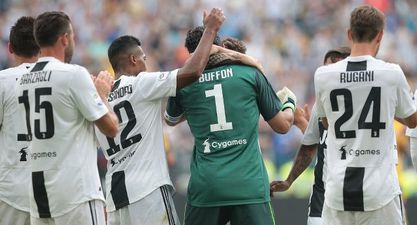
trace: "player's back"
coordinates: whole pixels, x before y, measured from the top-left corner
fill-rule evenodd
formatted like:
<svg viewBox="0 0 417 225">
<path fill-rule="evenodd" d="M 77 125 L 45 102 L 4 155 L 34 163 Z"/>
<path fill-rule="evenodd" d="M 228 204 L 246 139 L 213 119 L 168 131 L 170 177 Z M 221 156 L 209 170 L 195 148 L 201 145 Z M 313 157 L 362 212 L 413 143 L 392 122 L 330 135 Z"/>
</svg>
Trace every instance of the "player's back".
<svg viewBox="0 0 417 225">
<path fill-rule="evenodd" d="M 377 209 L 383 206 L 400 193 L 397 177 L 395 171 L 395 136 L 393 124 L 394 117 L 404 118 L 410 115 L 415 111 L 404 74 L 398 65 L 387 63 L 369 56 L 361 56 L 357 57 L 349 57 L 337 63 L 319 68 L 316 72 L 315 79 L 318 116 L 327 118 L 329 124 L 327 146 L 327 165 L 329 169 L 326 178 L 326 200 L 330 207 L 341 210 L 364 211 Z"/>
<path fill-rule="evenodd" d="M 24 110 L 24 104 L 18 104 L 18 100 L 15 94 L 15 90 L 17 79 L 22 75 L 28 72 L 28 68 L 33 64 L 24 63 L 19 66 L 0 71 L 0 104 L 1 108 L 0 117 L 0 148 L 1 152 L 0 157 L 0 199 L 10 205 L 20 210 L 29 211 L 29 194 L 27 189 L 30 179 L 30 151 L 28 139 L 18 134 L 26 132 L 26 123 L 17 117 L 17 110 Z"/>
<path fill-rule="evenodd" d="M 157 188 L 165 184 L 172 185 L 169 175 L 164 148 L 162 120 L 162 100 L 169 96 L 174 96 L 176 91 L 176 76 L 173 76 L 176 71 L 169 72 L 157 72 L 151 73 L 143 72 L 136 76 L 122 76 L 114 82 L 113 88 L 109 96 L 108 101 L 119 119 L 119 132 L 115 138 L 107 138 L 102 134 L 97 132 L 98 139 L 108 161 L 106 179 L 106 186 L 107 194 L 106 198 L 108 211 L 113 211 L 123 207 L 141 199 Z"/>
<path fill-rule="evenodd" d="M 193 158 L 191 166 L 191 177 L 188 192 L 188 203 L 194 206 L 215 206 L 229 204 L 245 204 L 265 202 L 269 200 L 269 190 L 268 179 L 260 151 L 258 140 L 258 127 L 260 112 L 269 119 L 277 113 L 278 109 L 273 112 L 266 110 L 276 102 L 264 100 L 271 96 L 275 101 L 276 96 L 266 79 L 256 68 L 240 65 L 227 65 L 205 70 L 199 80 L 177 93 L 176 100 L 183 110 L 195 139 Z"/>
<path fill-rule="evenodd" d="M 27 109 L 20 112 L 20 118 L 25 118 L 29 121 L 27 134 L 32 140 L 31 166 L 32 170 L 33 193 L 32 200 L 37 203 L 31 206 L 31 214 L 42 217 L 54 217 L 62 215 L 75 207 L 80 203 L 94 199 L 103 199 L 96 163 L 97 159 L 97 146 L 95 140 L 93 122 L 107 113 L 107 109 L 99 97 L 89 74 L 85 68 L 75 65 L 63 63 L 52 57 L 43 57 L 31 68 L 31 72 L 23 75 L 18 81 L 17 94 L 22 101 L 27 103 Z"/>
</svg>

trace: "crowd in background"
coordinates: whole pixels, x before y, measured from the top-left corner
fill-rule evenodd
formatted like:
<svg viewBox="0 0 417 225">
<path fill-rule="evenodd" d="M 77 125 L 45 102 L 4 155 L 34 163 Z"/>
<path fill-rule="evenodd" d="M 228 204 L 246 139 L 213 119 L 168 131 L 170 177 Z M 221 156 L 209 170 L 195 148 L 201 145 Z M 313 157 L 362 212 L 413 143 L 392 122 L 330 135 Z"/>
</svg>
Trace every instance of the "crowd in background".
<svg viewBox="0 0 417 225">
<path fill-rule="evenodd" d="M 93 74 L 103 69 L 111 70 L 107 57 L 107 49 L 111 41 L 121 35 L 130 34 L 139 38 L 146 54 L 149 71 L 168 70 L 182 66 L 188 55 L 184 45 L 185 36 L 188 29 L 202 24 L 202 11 L 221 6 L 227 18 L 220 32 L 221 37 L 231 36 L 243 40 L 247 45 L 247 54 L 254 56 L 263 64 L 266 75 L 276 90 L 286 85 L 296 93 L 300 105 L 307 103 L 311 106 L 314 101 L 313 78 L 314 71 L 322 62 L 324 54 L 328 49 L 348 44 L 346 36 L 349 14 L 354 7 L 363 3 L 373 4 L 383 11 L 387 17 L 385 35 L 378 57 L 401 65 L 413 90 L 417 88 L 417 1 L 413 0 L 261 0 L 254 1 L 250 0 L 71 0 L 0 0 L 0 69 L 10 66 L 10 57 L 7 53 L 8 36 L 10 27 L 20 16 L 27 15 L 35 16 L 46 10 L 61 10 L 66 12 L 72 20 L 76 36 L 76 48 L 72 62 L 87 67 Z M 260 142 L 271 179 L 284 179 L 291 165 L 292 160 L 298 148 L 302 134 L 296 127 L 285 135 L 274 134 L 261 119 L 260 124 Z M 185 123 L 175 128 L 166 128 L 167 138 L 167 146 L 170 150 L 169 161 L 175 185 L 179 191 L 184 191 L 187 185 L 189 167 L 193 145 L 193 139 L 187 125 Z M 309 185 L 295 184 L 289 194 L 304 197 L 311 191 Z M 297 183 L 312 183 L 311 169 Z M 406 173 L 405 183 L 417 179 L 414 173 Z M 405 153 L 402 162 L 406 171 L 410 164 Z M 417 187 L 405 187 L 406 191 L 417 194 Z M 407 150 L 408 145 L 404 143 L 403 148 Z"/>
</svg>

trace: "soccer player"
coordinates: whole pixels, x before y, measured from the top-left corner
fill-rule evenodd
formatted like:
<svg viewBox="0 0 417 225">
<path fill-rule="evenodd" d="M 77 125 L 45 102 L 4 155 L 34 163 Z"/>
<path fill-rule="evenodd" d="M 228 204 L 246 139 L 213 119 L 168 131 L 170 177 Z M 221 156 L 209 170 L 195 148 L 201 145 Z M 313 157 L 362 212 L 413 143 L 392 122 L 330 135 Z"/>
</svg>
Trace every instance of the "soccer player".
<svg viewBox="0 0 417 225">
<path fill-rule="evenodd" d="M 260 113 L 276 132 L 283 133 L 287 132 L 292 125 L 295 106 L 295 96 L 286 97 L 287 101 L 281 103 L 264 75 L 256 68 L 238 64 L 222 64 L 210 69 L 206 69 L 199 80 L 189 86 L 178 91 L 175 98 L 171 97 L 168 102 L 165 118 L 168 125 L 175 125 L 186 118 L 195 139 L 191 168 L 191 176 L 188 187 L 186 212 L 185 213 L 185 225 L 224 225 L 229 221 L 233 224 L 258 225 L 271 225 L 275 223 L 273 212 L 270 202 L 268 177 L 263 161 L 258 141 L 258 125 Z M 194 52 L 196 44 L 201 37 L 201 31 L 197 28 L 189 31 L 186 38 L 185 45 L 190 53 Z"/>
<path fill-rule="evenodd" d="M 30 152 L 28 140 L 18 134 L 25 130 L 20 130 L 21 127 L 27 128 L 17 117 L 16 111 L 24 108 L 23 102 L 17 102 L 15 95 L 16 80 L 23 74 L 28 72 L 28 68 L 37 60 L 39 53 L 39 46 L 37 45 L 33 36 L 33 30 L 34 18 L 30 17 L 21 17 L 17 21 L 11 28 L 9 38 L 9 51 L 14 57 L 15 67 L 0 71 L 0 175 L 0 224 L 21 225 L 30 225 L 29 202 L 29 196 L 28 187 L 30 183 L 30 171 L 29 156 Z"/>
<path fill-rule="evenodd" d="M 302 114 L 300 116 L 295 115 L 295 121 L 300 117 L 294 124 L 299 127 L 304 134 L 301 146 L 295 158 L 295 161 L 291 170 L 286 180 L 284 181 L 275 181 L 271 182 L 271 191 L 279 191 L 279 192 L 288 190 L 292 184 L 297 178 L 308 167 L 315 156 L 317 155 L 317 160 L 314 172 L 314 183 L 310 200 L 307 225 L 323 225 L 321 217 L 324 201 L 324 195 L 325 191 L 324 187 L 325 173 L 326 168 L 324 162 L 326 152 L 326 142 L 327 132 L 317 115 L 313 106 L 311 118 L 308 116 L 304 118 Z M 331 50 L 326 53 L 324 59 L 324 64 L 327 65 L 340 61 L 350 55 L 350 48 L 346 47 L 343 47 Z"/>
<path fill-rule="evenodd" d="M 351 224 L 397 225 L 405 223 L 396 168 L 395 134 L 393 124 L 395 117 L 409 127 L 415 127 L 417 123 L 417 113 L 410 94 L 410 90 L 403 72 L 399 66 L 375 58 L 382 40 L 385 20 L 383 13 L 371 6 L 365 5 L 355 8 L 351 13 L 348 37 L 351 42 L 351 55 L 346 59 L 330 65 L 320 67 L 316 70 L 315 77 L 316 104 L 317 116 L 322 118 L 324 127 L 328 126 L 326 163 L 327 165 L 325 185 L 325 202 L 322 215 L 324 225 Z"/>
<path fill-rule="evenodd" d="M 173 187 L 169 174 L 164 149 L 161 107 L 164 98 L 175 95 L 176 91 L 193 82 L 199 78 L 207 62 L 213 42 L 220 27 L 225 19 L 223 13 L 220 9 L 215 8 L 204 19 L 205 28 L 203 37 L 196 51 L 183 67 L 175 70 L 164 72 L 146 72 L 146 56 L 141 47 L 141 43 L 137 38 L 130 36 L 122 36 L 113 41 L 108 50 L 108 57 L 117 78 L 109 97 L 109 103 L 117 115 L 120 122 L 119 132 L 115 138 L 110 138 L 98 133 L 98 140 L 108 160 L 106 179 L 108 221 L 108 225 L 180 225 L 172 199 Z"/>
<path fill-rule="evenodd" d="M 31 160 L 32 184 L 30 189 L 31 221 L 32 225 L 65 225 L 69 224 L 104 225 L 104 199 L 98 173 L 97 162 L 97 146 L 94 131 L 94 124 L 105 134 L 110 137 L 114 137 L 118 130 L 118 123 L 116 115 L 109 108 L 107 99 L 112 83 L 112 78 L 108 72 L 100 72 L 93 82 L 89 72 L 83 67 L 77 65 L 69 64 L 74 46 L 74 34 L 69 17 L 64 12 L 44 12 L 36 18 L 34 24 L 34 35 L 41 51 L 40 57 L 34 66 L 18 80 L 16 89 L 19 102 L 25 107 L 19 111 L 21 120 L 26 122 L 26 131 L 19 135 L 31 141 Z"/>
</svg>

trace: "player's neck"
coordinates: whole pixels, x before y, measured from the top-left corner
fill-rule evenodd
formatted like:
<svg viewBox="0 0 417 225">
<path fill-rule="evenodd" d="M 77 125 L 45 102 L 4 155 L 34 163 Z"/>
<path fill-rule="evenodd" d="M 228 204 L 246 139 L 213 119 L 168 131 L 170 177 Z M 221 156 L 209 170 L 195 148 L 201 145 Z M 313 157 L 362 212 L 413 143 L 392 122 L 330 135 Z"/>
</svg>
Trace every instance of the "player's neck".
<svg viewBox="0 0 417 225">
<path fill-rule="evenodd" d="M 15 66 L 22 65 L 20 64 L 27 63 L 34 63 L 38 60 L 38 56 L 28 57 L 23 57 L 15 55 L 14 58 Z"/>
<path fill-rule="evenodd" d="M 53 57 L 63 62 L 65 62 L 65 50 L 60 48 L 52 47 L 43 47 L 45 48 L 41 48 L 41 52 L 40 57 Z"/>
<path fill-rule="evenodd" d="M 350 56 L 354 57 L 356 56 L 360 56 L 369 55 L 374 57 L 376 56 L 377 48 L 374 43 L 353 43 L 351 48 L 351 52 Z"/>
<path fill-rule="evenodd" d="M 139 71 L 139 72 L 135 69 L 125 68 L 127 69 L 120 69 L 119 71 L 115 72 L 115 78 L 117 79 L 121 76 L 123 75 L 128 76 L 136 76 L 141 72 L 143 71 Z"/>
</svg>

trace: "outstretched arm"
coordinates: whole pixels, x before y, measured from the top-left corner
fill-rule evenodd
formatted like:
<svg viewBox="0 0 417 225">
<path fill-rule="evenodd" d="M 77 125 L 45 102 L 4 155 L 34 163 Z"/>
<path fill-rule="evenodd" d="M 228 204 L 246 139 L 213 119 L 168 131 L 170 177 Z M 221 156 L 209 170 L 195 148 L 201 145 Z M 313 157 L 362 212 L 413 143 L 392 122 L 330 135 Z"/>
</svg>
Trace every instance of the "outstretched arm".
<svg viewBox="0 0 417 225">
<path fill-rule="evenodd" d="M 296 156 L 295 161 L 289 174 L 286 180 L 282 181 L 275 181 L 271 182 L 270 187 L 271 191 L 276 192 L 282 192 L 288 190 L 289 188 L 292 184 L 305 170 L 310 164 L 315 156 L 317 152 L 317 145 L 301 145 L 301 146 Z"/>
</svg>

